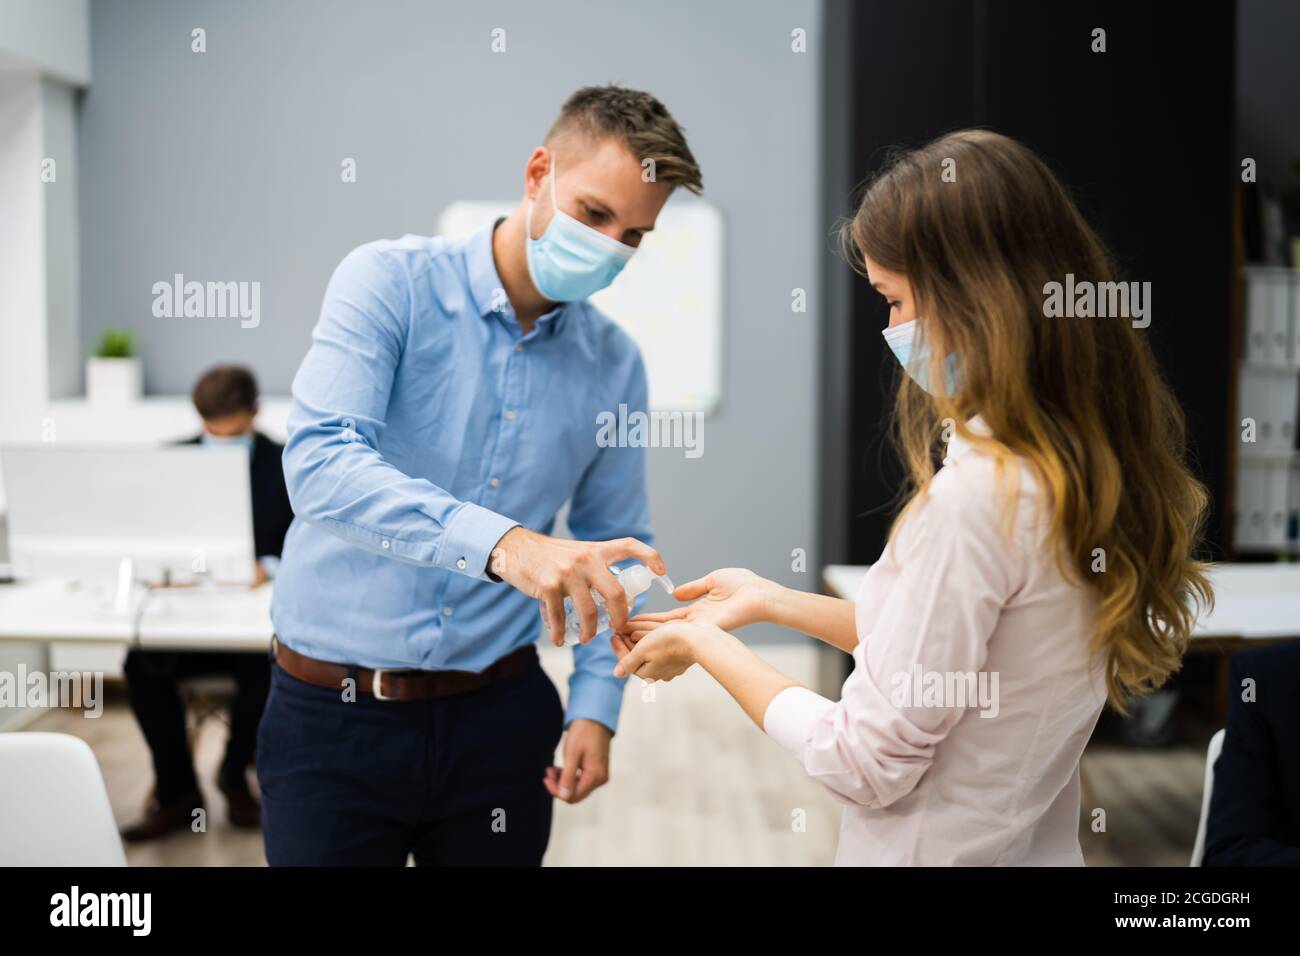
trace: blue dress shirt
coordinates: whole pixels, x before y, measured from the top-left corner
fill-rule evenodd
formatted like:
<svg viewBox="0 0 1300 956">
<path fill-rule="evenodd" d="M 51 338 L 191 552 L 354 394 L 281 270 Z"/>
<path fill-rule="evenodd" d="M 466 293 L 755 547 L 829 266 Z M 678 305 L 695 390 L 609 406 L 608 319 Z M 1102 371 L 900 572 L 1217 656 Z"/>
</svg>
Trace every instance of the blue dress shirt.
<svg viewBox="0 0 1300 956">
<path fill-rule="evenodd" d="M 285 479 L 297 519 L 288 533 L 274 588 L 272 619 L 279 641 L 315 658 L 367 667 L 480 670 L 539 637 L 539 602 L 484 574 L 490 553 L 504 533 L 517 524 L 548 535 L 566 501 L 568 530 L 577 539 L 600 540 L 631 536 L 651 544 L 643 447 L 598 447 L 598 413 L 647 409 L 647 382 L 639 351 L 629 336 L 585 301 L 558 306 L 523 335 L 495 270 L 490 226 L 466 239 L 409 236 L 362 245 L 344 258 L 331 277 L 309 351 L 294 380 L 284 459 Z M 611 673 L 617 660 L 606 633 L 576 649 L 565 722 L 586 717 L 615 730 L 624 684 Z"/>
</svg>

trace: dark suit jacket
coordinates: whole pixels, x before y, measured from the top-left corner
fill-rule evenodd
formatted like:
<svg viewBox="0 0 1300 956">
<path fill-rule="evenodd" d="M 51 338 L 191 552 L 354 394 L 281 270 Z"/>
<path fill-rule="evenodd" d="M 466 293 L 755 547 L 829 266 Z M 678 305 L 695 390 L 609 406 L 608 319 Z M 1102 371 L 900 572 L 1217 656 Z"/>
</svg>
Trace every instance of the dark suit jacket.
<svg viewBox="0 0 1300 956">
<path fill-rule="evenodd" d="M 250 460 L 250 475 L 255 553 L 255 557 L 280 556 L 288 529 L 294 517 L 285 482 L 282 463 L 283 446 L 258 432 L 254 436 L 254 445 Z M 182 444 L 201 444 L 201 438 L 196 436 Z"/>
<path fill-rule="evenodd" d="M 1249 649 L 1231 657 L 1230 705 L 1222 752 L 1215 766 L 1212 796 L 1208 819 L 1204 865 L 1249 866 L 1300 865 L 1300 641 Z M 1254 678 L 1256 701 L 1242 702 L 1242 680 Z"/>
</svg>

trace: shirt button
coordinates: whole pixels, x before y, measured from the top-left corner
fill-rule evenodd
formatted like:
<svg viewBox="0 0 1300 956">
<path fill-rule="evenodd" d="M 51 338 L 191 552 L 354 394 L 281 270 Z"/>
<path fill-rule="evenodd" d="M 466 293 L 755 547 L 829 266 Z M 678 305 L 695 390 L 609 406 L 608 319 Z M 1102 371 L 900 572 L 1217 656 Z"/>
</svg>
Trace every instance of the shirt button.
<svg viewBox="0 0 1300 956">
<path fill-rule="evenodd" d="M 467 561 L 463 558 L 457 559 L 456 565 L 458 569 L 463 570 L 467 567 Z"/>
<path fill-rule="evenodd" d="M 382 539 L 382 549 L 390 549 L 390 541 L 387 539 Z"/>
<path fill-rule="evenodd" d="M 504 413 L 505 420 L 509 421 L 513 421 L 516 416 L 515 412 L 512 410 L 506 410 Z"/>
<path fill-rule="evenodd" d="M 442 610 L 443 615 L 447 617 L 452 616 L 453 612 L 453 608 L 450 606 L 444 606 Z"/>
<path fill-rule="evenodd" d="M 496 477 L 492 477 L 489 482 L 489 483 L 492 488 L 496 488 L 500 486 L 500 480 Z"/>
<path fill-rule="evenodd" d="M 520 353 L 524 351 L 524 346 L 521 344 L 517 344 L 514 351 L 517 353 Z"/>
</svg>

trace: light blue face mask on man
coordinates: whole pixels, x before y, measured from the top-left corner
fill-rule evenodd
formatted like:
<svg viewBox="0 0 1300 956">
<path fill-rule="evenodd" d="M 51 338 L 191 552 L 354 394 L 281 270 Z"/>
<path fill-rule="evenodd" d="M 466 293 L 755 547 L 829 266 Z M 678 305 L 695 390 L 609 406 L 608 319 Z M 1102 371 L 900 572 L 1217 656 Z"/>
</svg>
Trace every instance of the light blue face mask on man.
<svg viewBox="0 0 1300 956">
<path fill-rule="evenodd" d="M 927 383 L 930 355 L 927 345 L 915 351 L 915 344 L 918 328 L 916 319 L 882 331 L 884 339 L 899 362 L 911 378 L 923 389 L 928 392 L 932 391 Z M 946 376 L 946 396 L 952 396 L 957 389 L 958 369 L 957 355 L 951 352 L 945 358 Z"/>
<path fill-rule="evenodd" d="M 552 155 L 550 175 L 550 190 L 554 213 L 541 237 L 532 239 L 532 221 L 533 203 L 530 202 L 527 219 L 526 257 L 530 276 L 534 285 L 546 299 L 556 302 L 570 302 L 584 299 L 611 284 L 635 251 L 635 247 L 624 244 L 575 219 L 559 209 L 555 194 L 555 163 Z"/>
</svg>

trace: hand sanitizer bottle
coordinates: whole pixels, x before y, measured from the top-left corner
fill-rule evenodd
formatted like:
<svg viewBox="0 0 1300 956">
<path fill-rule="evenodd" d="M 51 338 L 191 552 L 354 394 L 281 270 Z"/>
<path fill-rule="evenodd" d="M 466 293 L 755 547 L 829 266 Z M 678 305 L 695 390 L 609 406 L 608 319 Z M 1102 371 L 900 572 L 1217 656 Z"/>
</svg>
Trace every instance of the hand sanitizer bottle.
<svg viewBox="0 0 1300 956">
<path fill-rule="evenodd" d="M 659 583 L 671 597 L 675 589 L 671 579 L 666 575 L 655 575 L 646 565 L 634 564 L 624 569 L 610 568 L 624 590 L 630 608 L 635 598 L 648 590 L 655 583 Z M 564 601 L 565 613 L 565 647 L 579 643 L 581 630 L 581 615 L 567 596 Z M 610 623 L 603 596 L 593 589 L 589 591 L 597 608 L 597 634 L 609 631 Z M 551 638 L 549 627 L 545 614 L 545 605 L 539 601 L 539 612 L 542 616 L 542 638 L 549 642 Z"/>
</svg>

